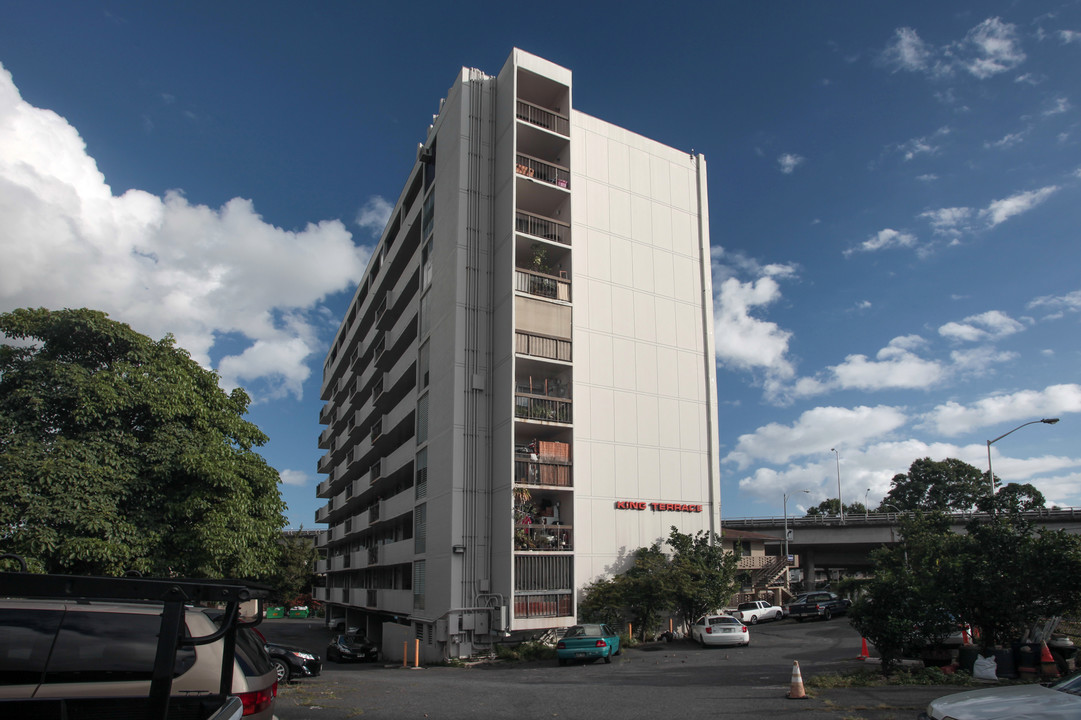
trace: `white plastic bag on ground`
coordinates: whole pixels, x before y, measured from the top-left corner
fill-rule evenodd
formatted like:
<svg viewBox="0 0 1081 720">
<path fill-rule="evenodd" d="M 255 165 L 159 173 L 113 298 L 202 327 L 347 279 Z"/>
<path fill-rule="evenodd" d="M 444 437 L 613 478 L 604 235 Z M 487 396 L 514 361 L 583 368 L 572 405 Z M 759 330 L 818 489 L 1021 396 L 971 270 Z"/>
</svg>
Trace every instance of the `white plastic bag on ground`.
<svg viewBox="0 0 1081 720">
<path fill-rule="evenodd" d="M 973 676 L 975 680 L 997 681 L 997 677 L 996 672 L 997 668 L 994 655 L 987 657 L 977 657 L 974 663 L 973 670 Z"/>
</svg>

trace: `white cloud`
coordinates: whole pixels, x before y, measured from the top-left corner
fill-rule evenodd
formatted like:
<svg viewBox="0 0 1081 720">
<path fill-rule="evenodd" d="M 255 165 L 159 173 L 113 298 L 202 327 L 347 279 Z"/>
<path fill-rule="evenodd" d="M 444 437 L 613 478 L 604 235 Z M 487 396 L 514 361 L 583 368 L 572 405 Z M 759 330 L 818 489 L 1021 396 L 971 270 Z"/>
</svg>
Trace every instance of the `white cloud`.
<svg viewBox="0 0 1081 720">
<path fill-rule="evenodd" d="M 279 472 L 281 483 L 292 486 L 302 487 L 308 484 L 308 475 L 302 471 L 286 469 Z"/>
<path fill-rule="evenodd" d="M 913 138 L 897 146 L 896 149 L 903 153 L 904 161 L 910 161 L 919 155 L 936 155 L 941 149 L 941 145 L 937 143 L 941 139 L 951 134 L 952 130 L 949 126 L 943 126 L 930 135 L 921 137 Z"/>
<path fill-rule="evenodd" d="M 984 398 L 970 405 L 965 405 L 952 401 L 938 406 L 924 416 L 921 425 L 945 436 L 956 436 L 982 428 L 1046 417 L 1057 417 L 1064 414 L 1081 412 L 1081 385 L 1075 384 L 1051 385 L 1042 390 L 1028 390 Z"/>
<path fill-rule="evenodd" d="M 805 158 L 796 154 L 785 153 L 778 157 L 778 161 L 782 174 L 792 174 L 796 168 L 796 167 L 805 162 Z"/>
<path fill-rule="evenodd" d="M 962 322 L 950 322 L 943 325 L 939 328 L 939 334 L 952 340 L 973 342 L 998 339 L 1024 330 L 1024 325 L 1001 311 L 994 310 L 965 318 Z"/>
<path fill-rule="evenodd" d="M 1027 309 L 1042 308 L 1046 308 L 1060 312 L 1081 312 L 1081 290 L 1077 290 L 1060 296 L 1043 296 L 1036 298 L 1028 303 Z"/>
<path fill-rule="evenodd" d="M 89 307 L 106 311 L 111 317 L 157 339 L 170 331 L 197 362 L 209 367 L 218 336 L 227 336 L 239 352 L 222 361 L 223 373 L 234 379 L 259 380 L 268 394 L 297 393 L 310 372 L 307 361 L 317 348 L 313 323 L 326 296 L 348 289 L 360 278 L 371 251 L 355 246 L 349 233 L 339 220 L 311 224 L 299 231 L 287 231 L 264 222 L 248 199 L 234 198 L 218 209 L 190 204 L 178 190 L 160 197 L 135 189 L 115 197 L 76 129 L 56 113 L 32 107 L 21 98 L 10 74 L 0 65 L 0 228 L 0 310 L 22 307 Z"/>
<path fill-rule="evenodd" d="M 777 324 L 754 317 L 752 311 L 777 301 L 781 296 L 779 284 L 773 277 L 767 275 L 750 282 L 744 282 L 732 277 L 721 282 L 716 294 L 715 346 L 718 362 L 737 369 L 763 369 L 773 376 L 790 377 L 794 372 L 786 356 L 791 333 L 780 328 Z"/>
<path fill-rule="evenodd" d="M 951 43 L 939 48 L 934 47 L 923 41 L 915 29 L 904 27 L 896 30 L 893 40 L 888 44 L 879 57 L 880 62 L 894 72 L 901 71 L 924 73 L 934 77 L 944 77 L 953 74 L 955 70 L 961 69 L 982 80 L 1016 68 L 1026 59 L 1018 38 L 1016 26 L 994 17 L 985 20 L 970 30 L 963 40 Z"/>
<path fill-rule="evenodd" d="M 725 457 L 724 462 L 736 463 L 742 470 L 758 460 L 777 465 L 795 457 L 818 454 L 835 445 L 840 437 L 849 445 L 860 445 L 872 439 L 881 437 L 904 425 L 906 418 L 902 409 L 885 406 L 870 407 L 862 406 L 856 408 L 818 407 L 803 413 L 796 422 L 789 426 L 773 423 L 758 428 L 754 433 L 740 436 L 736 448 Z"/>
<path fill-rule="evenodd" d="M 913 247 L 917 242 L 916 236 L 910 233 L 886 228 L 873 235 L 855 248 L 846 249 L 843 254 L 848 256 L 856 252 L 871 252 L 888 249 Z"/>
<path fill-rule="evenodd" d="M 373 238 L 379 239 L 388 222 L 394 206 L 383 197 L 376 195 L 368 198 L 364 205 L 358 212 L 356 219 L 357 225 L 369 231 Z"/>
<path fill-rule="evenodd" d="M 1050 116 L 1064 113 L 1071 109 L 1071 105 L 1065 97 L 1056 97 L 1051 107 L 1044 111 L 1041 115 Z"/>
<path fill-rule="evenodd" d="M 950 353 L 950 358 L 954 369 L 971 376 L 977 376 L 987 374 L 993 365 L 1014 361 L 1020 357 L 1017 353 L 1009 351 L 999 351 L 989 347 L 979 347 L 963 350 L 955 350 Z"/>
<path fill-rule="evenodd" d="M 1058 186 L 1051 185 L 1035 190 L 1018 193 L 1012 196 L 991 202 L 987 208 L 980 211 L 980 216 L 987 219 L 989 227 L 994 227 L 1012 217 L 1032 209 L 1042 203 L 1058 190 Z"/>
<path fill-rule="evenodd" d="M 1012 69 L 1020 64 L 1026 59 L 1026 54 L 1020 48 L 1015 25 L 1002 22 L 998 17 L 987 19 L 969 31 L 960 47 L 963 53 L 971 52 L 970 56 L 961 60 L 962 65 L 973 75 L 981 80 Z"/>
<path fill-rule="evenodd" d="M 984 147 L 988 149 L 993 148 L 1005 149 L 1013 146 L 1023 141 L 1026 134 L 1025 132 L 1020 132 L 1016 133 L 1010 133 L 995 141 L 985 142 Z"/>
<path fill-rule="evenodd" d="M 946 371 L 938 362 L 920 358 L 913 351 L 911 341 L 919 336 L 904 336 L 895 339 L 877 353 L 874 360 L 869 360 L 866 356 L 857 354 L 846 357 L 845 362 L 830 369 L 839 387 L 845 389 L 878 390 L 888 388 L 920 389 L 932 386 L 944 378 Z"/>
<path fill-rule="evenodd" d="M 930 172 L 929 174 L 925 174 L 919 175 L 916 179 L 922 182 L 932 182 L 938 180 L 939 176 Z"/>
<path fill-rule="evenodd" d="M 925 71 L 930 65 L 933 53 L 932 48 L 923 41 L 915 30 L 907 27 L 896 29 L 894 40 L 885 48 L 880 57 L 881 61 L 888 66 L 895 72 L 900 70 L 911 71 Z"/>
<path fill-rule="evenodd" d="M 967 229 L 967 222 L 974 212 L 968 207 L 953 207 L 923 212 L 918 217 L 927 219 L 930 223 L 935 234 L 956 236 L 963 230 Z"/>
<path fill-rule="evenodd" d="M 1081 42 L 1081 32 L 1070 30 L 1061 30 L 1059 33 L 1059 37 L 1064 44 L 1075 42 Z"/>
</svg>

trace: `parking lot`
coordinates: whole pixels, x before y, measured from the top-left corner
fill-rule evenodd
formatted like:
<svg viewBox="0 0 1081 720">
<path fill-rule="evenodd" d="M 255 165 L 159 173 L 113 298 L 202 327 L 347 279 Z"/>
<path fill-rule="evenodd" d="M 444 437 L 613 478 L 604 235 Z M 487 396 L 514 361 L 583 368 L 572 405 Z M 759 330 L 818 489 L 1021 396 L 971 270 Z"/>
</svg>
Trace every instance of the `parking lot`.
<svg viewBox="0 0 1081 720">
<path fill-rule="evenodd" d="M 404 670 L 400 664 L 325 664 L 321 677 L 298 680 L 281 689 L 275 714 L 282 720 L 366 718 L 425 718 L 453 720 L 468 718 L 650 718 L 784 717 L 883 720 L 915 717 L 930 700 L 958 689 L 927 687 L 897 687 L 809 690 L 809 700 L 788 700 L 794 660 L 799 662 L 802 678 L 860 668 L 860 638 L 843 617 L 826 622 L 797 623 L 789 620 L 753 626 L 749 648 L 702 648 L 685 640 L 650 644 L 626 650 L 609 665 L 602 663 L 558 665 L 555 660 L 539 662 L 500 662 L 469 667 L 430 667 Z M 323 654 L 331 633 L 317 620 L 275 620 L 260 626 L 269 639 L 291 644 Z"/>
</svg>

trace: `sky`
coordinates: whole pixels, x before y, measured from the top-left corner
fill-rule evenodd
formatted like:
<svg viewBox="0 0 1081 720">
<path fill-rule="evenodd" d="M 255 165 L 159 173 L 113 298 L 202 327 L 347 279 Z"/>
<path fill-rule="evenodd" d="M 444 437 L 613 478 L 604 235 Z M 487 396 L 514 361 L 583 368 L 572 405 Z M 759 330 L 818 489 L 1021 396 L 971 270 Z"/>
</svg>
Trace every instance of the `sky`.
<svg viewBox="0 0 1081 720">
<path fill-rule="evenodd" d="M 986 471 L 988 441 L 1034 419 L 1058 417 L 1060 424 L 1027 426 L 991 445 L 996 476 L 1035 485 L 1052 505 L 1081 507 L 1081 3 L 1075 0 L 696 3 L 471 4 L 253 1 L 136 3 L 107 0 L 0 0 L 0 312 L 20 307 L 94 307 L 156 339 L 168 333 L 227 387 L 243 386 L 253 399 L 248 417 L 271 438 L 260 452 L 280 473 L 290 528 L 315 527 L 321 371 L 326 352 L 439 103 L 463 65 L 496 74 L 516 46 L 573 70 L 574 108 L 707 159 L 718 387 L 722 516 L 726 518 L 798 515 L 830 497 L 875 505 L 915 459 L 957 457 Z"/>
</svg>

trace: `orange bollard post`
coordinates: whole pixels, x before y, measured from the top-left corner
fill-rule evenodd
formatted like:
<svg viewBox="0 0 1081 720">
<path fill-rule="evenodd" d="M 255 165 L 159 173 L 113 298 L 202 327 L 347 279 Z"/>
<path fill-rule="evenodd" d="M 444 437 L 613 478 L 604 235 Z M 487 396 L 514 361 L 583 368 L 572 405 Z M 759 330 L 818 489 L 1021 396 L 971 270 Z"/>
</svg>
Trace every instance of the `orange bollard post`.
<svg viewBox="0 0 1081 720">
<path fill-rule="evenodd" d="M 408 652 L 408 641 L 403 641 L 403 668 L 407 668 Z"/>
<path fill-rule="evenodd" d="M 786 697 L 790 699 L 806 699 L 806 696 L 798 661 L 794 661 L 792 673 L 790 690 Z"/>
<path fill-rule="evenodd" d="M 415 639 L 415 660 L 414 667 L 419 669 L 419 639 Z"/>
<path fill-rule="evenodd" d="M 633 639 L 633 627 L 632 623 L 628 623 L 627 627 L 628 629 L 628 637 L 632 639 Z"/>
</svg>

